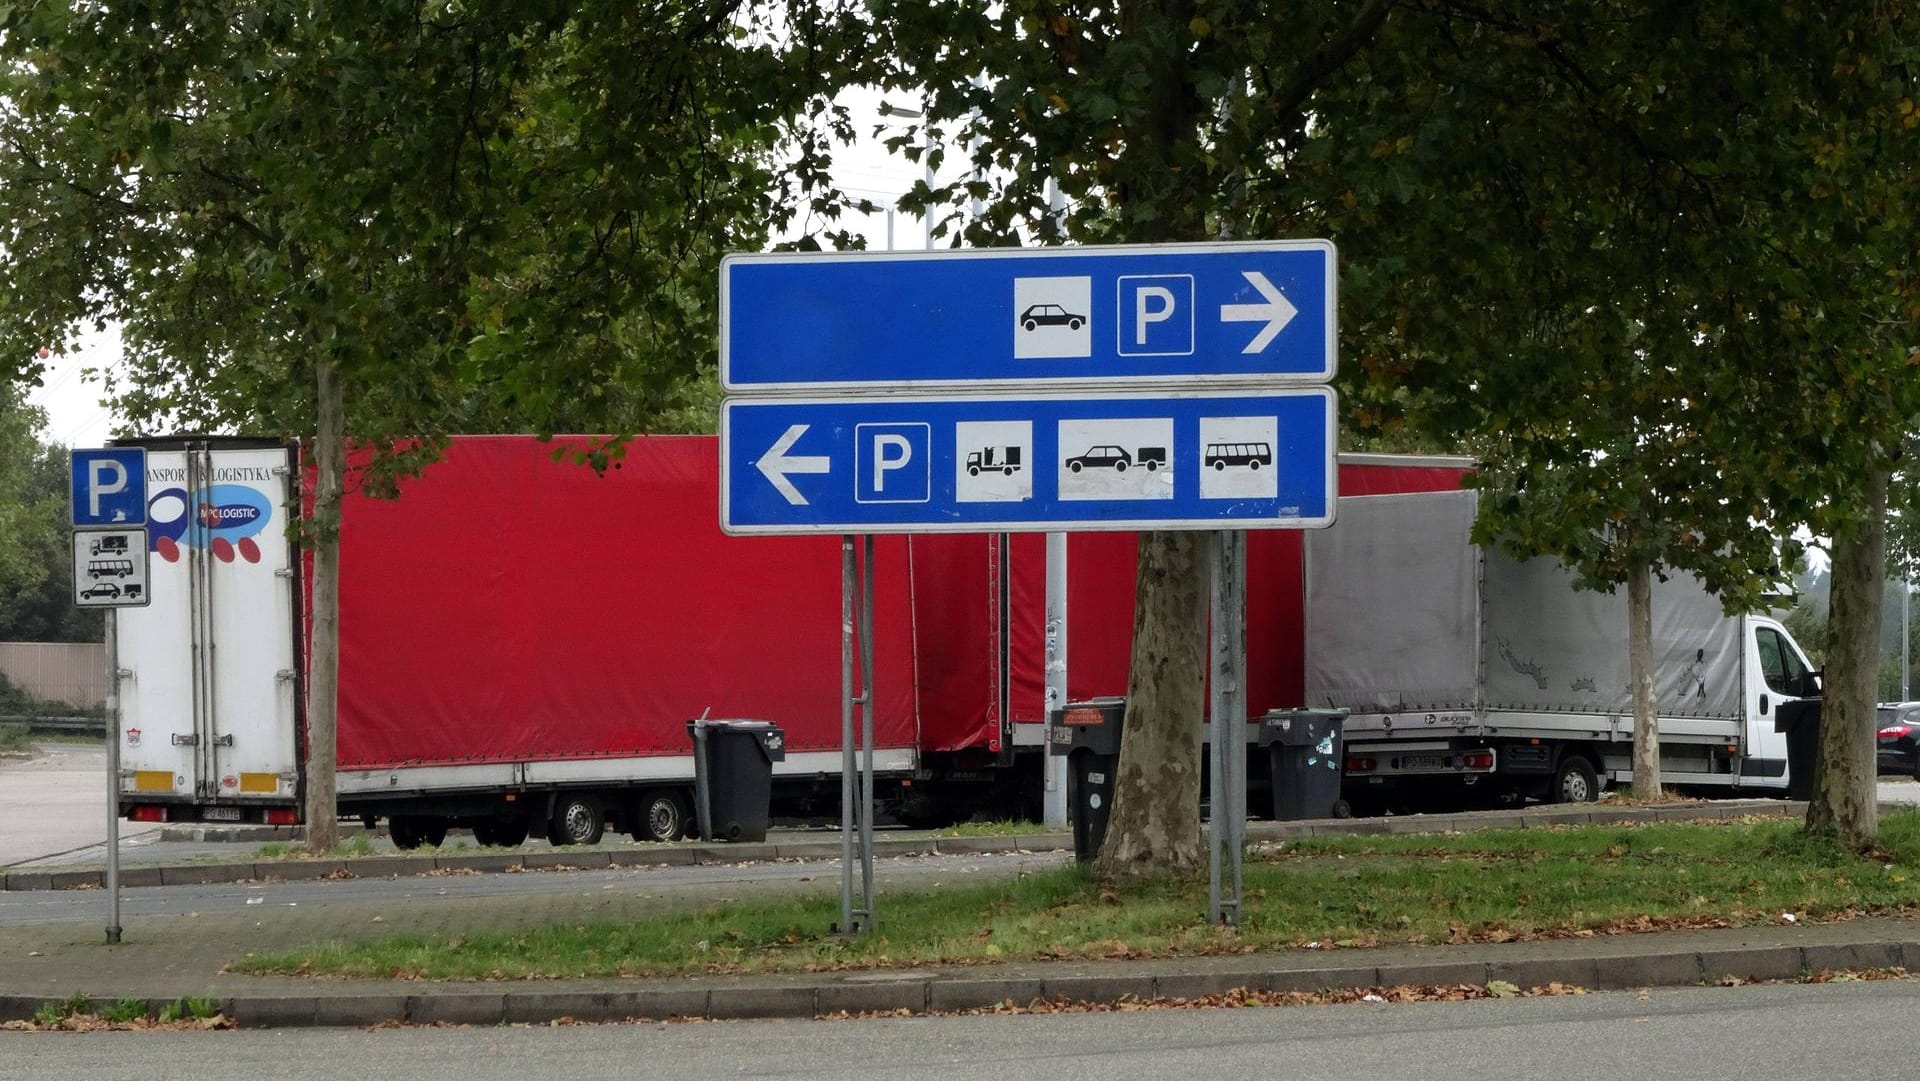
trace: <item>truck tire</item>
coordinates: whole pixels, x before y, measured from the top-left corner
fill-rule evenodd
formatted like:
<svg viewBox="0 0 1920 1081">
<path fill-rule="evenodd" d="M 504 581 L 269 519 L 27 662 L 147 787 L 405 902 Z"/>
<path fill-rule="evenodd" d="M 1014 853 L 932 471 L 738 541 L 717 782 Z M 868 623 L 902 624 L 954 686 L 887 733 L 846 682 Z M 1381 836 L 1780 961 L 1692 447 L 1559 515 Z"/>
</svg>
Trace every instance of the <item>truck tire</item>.
<svg viewBox="0 0 1920 1081">
<path fill-rule="evenodd" d="M 692 819 L 688 802 L 680 793 L 667 789 L 657 789 L 643 793 L 636 802 L 633 821 L 629 832 L 635 841 L 667 843 L 679 840 L 692 834 L 697 828 Z"/>
<path fill-rule="evenodd" d="M 389 818 L 389 834 L 396 847 L 405 850 L 412 850 L 425 845 L 438 846 L 444 842 L 448 826 L 444 819 L 426 816 L 398 815 Z"/>
<path fill-rule="evenodd" d="M 1597 771 L 1588 758 L 1579 753 L 1570 753 L 1563 758 L 1555 770 L 1547 792 L 1547 803 L 1570 803 L 1591 802 L 1599 799 L 1600 791 Z"/>
<path fill-rule="evenodd" d="M 605 825 L 603 812 L 595 800 L 585 795 L 563 795 L 555 801 L 553 814 L 548 826 L 548 839 L 555 846 L 598 844 L 603 834 Z"/>
<path fill-rule="evenodd" d="M 394 816 L 389 819 L 389 837 L 397 848 L 407 850 L 419 847 L 421 840 L 413 830 L 411 820 L 403 816 Z"/>
<path fill-rule="evenodd" d="M 473 831 L 477 844 L 490 847 L 517 847 L 526 840 L 530 832 L 530 823 L 524 817 L 510 820 L 492 820 L 475 823 Z"/>
</svg>

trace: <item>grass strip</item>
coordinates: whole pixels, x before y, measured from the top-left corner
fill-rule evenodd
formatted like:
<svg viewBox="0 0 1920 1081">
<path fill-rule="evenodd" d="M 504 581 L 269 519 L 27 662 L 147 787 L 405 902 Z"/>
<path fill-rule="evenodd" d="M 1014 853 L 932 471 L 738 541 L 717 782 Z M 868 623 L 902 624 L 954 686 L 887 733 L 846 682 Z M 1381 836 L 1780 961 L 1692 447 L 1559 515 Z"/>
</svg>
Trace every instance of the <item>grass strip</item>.
<svg viewBox="0 0 1920 1081">
<path fill-rule="evenodd" d="M 1457 835 L 1330 837 L 1291 843 L 1245 867 L 1245 917 L 1237 935 L 1204 924 L 1206 880 L 1155 883 L 1115 894 L 1077 866 L 1000 879 L 884 893 L 876 934 L 849 941 L 830 934 L 838 897 L 758 899 L 664 913 L 650 921 L 568 923 L 533 929 L 434 936 L 400 933 L 359 941 L 335 941 L 246 958 L 231 967 L 237 972 L 445 980 L 561 978 L 792 971 L 1029 960 L 1197 955 L 1295 947 L 1486 941 L 1772 922 L 1789 912 L 1802 921 L 1920 909 L 1920 812 L 1886 818 L 1879 850 L 1863 857 L 1802 834 L 1798 823 L 1781 821 L 1499 830 Z"/>
</svg>

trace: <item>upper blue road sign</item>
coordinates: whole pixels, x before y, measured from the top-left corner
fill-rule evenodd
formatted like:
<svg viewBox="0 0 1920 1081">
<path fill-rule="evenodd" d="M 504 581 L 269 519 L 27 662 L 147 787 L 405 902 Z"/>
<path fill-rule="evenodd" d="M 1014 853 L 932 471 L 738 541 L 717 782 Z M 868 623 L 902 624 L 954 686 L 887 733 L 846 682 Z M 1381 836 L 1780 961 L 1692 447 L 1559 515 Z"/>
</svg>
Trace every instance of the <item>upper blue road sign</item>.
<svg viewBox="0 0 1920 1081">
<path fill-rule="evenodd" d="M 1335 506 L 1334 393 L 1325 387 L 1185 392 L 906 394 L 829 399 L 769 397 L 727 400 L 721 413 L 721 525 L 734 534 L 1040 531 L 1161 528 L 1181 529 L 1306 528 L 1331 524 Z"/>
<path fill-rule="evenodd" d="M 823 254 L 728 255 L 722 264 L 720 372 L 724 390 L 737 395 L 1022 387 L 1211 386 L 1327 382 L 1334 374 L 1337 343 L 1335 253 L 1331 241 L 1302 241 Z"/>
<path fill-rule="evenodd" d="M 147 522 L 146 451 L 142 448 L 72 449 L 70 459 L 71 521 L 74 526 L 142 526 Z"/>
</svg>

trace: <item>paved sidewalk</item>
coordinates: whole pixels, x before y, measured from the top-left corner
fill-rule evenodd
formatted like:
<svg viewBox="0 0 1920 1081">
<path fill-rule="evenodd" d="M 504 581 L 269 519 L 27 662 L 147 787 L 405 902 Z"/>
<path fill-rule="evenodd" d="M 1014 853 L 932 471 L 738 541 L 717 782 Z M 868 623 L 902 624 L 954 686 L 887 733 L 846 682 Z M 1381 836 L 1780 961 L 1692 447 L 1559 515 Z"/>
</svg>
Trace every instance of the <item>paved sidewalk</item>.
<svg viewBox="0 0 1920 1081">
<path fill-rule="evenodd" d="M 1802 977 L 1819 971 L 1920 966 L 1920 921 L 1880 917 L 1832 924 L 1653 933 L 1487 945 L 1284 951 L 1246 955 L 1146 961 L 1065 962 L 753 976 L 482 982 L 356 981 L 234 976 L 218 972 L 219 958 L 232 955 L 218 935 L 204 936 L 190 958 L 142 951 L 139 946 L 93 947 L 95 964 L 62 950 L 70 975 L 36 990 L 0 974 L 0 1020 L 29 1018 L 42 1004 L 82 991 L 101 1001 L 136 996 L 157 1005 L 187 995 L 212 996 L 228 1016 L 245 1026 L 366 1026 L 385 1022 L 494 1024 L 672 1018 L 808 1018 L 835 1013 L 951 1011 L 1046 999 L 1090 1002 L 1203 996 L 1241 988 L 1299 992 L 1406 985 L 1482 985 L 1501 979 L 1524 989 L 1559 982 L 1595 990 Z"/>
</svg>

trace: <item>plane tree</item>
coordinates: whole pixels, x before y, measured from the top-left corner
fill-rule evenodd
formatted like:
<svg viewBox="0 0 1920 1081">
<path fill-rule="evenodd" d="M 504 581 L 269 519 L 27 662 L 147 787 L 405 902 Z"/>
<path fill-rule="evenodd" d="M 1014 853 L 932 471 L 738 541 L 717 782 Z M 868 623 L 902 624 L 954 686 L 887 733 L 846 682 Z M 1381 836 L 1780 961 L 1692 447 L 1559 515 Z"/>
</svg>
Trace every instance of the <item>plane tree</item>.
<svg viewBox="0 0 1920 1081">
<path fill-rule="evenodd" d="M 1824 744 L 1809 824 L 1858 844 L 1871 837 L 1872 702 L 1866 641 L 1877 632 L 1878 567 L 1887 477 L 1915 412 L 1911 246 L 1914 126 L 1911 18 L 1889 8 L 1832 9 L 1770 3 L 1657 12 L 1599 0 L 1553 9 L 1498 3 L 1434 11 L 1393 24 L 1408 46 L 1381 43 L 1340 98 L 1324 96 L 1327 173 L 1347 182 L 1350 326 L 1368 391 L 1405 382 L 1419 387 L 1418 420 L 1466 435 L 1487 461 L 1481 534 L 1563 558 L 1593 586 L 1623 583 L 1642 597 L 1648 569 L 1698 572 L 1734 607 L 1752 609 L 1791 565 L 1796 527 L 1834 538 L 1835 596 Z M 1635 604 L 1635 651 L 1644 653 L 1645 604 Z M 1637 713 L 1649 715 L 1644 678 Z"/>
<path fill-rule="evenodd" d="M 1728 179 L 1727 137 L 1744 138 L 1750 84 L 1724 74 L 1732 58 L 1781 42 L 1706 10 L 1657 14 L 1599 1 L 1544 12 L 1518 3 L 1435 9 L 1398 19 L 1346 83 L 1321 97 L 1324 134 L 1313 146 L 1326 179 L 1340 184 L 1338 227 L 1350 270 L 1344 285 L 1358 403 L 1411 384 L 1421 396 L 1390 415 L 1409 415 L 1428 433 L 1464 439 L 1481 460 L 1479 540 L 1562 561 L 1586 589 L 1625 590 L 1635 737 L 1632 760 L 1636 794 L 1658 794 L 1660 773 L 1651 649 L 1652 578 L 1694 573 L 1736 610 L 1760 608 L 1792 559 L 1791 527 L 1768 501 L 1764 466 L 1740 458 L 1748 437 L 1727 410 L 1750 359 L 1742 344 L 1706 331 L 1728 317 L 1743 284 L 1718 239 L 1737 220 L 1739 173 Z"/>
<path fill-rule="evenodd" d="M 1014 0 L 993 6 L 930 0 L 881 0 L 850 20 L 869 23 L 877 47 L 854 64 L 853 77 L 918 102 L 921 115 L 889 137 L 902 152 L 937 165 L 957 146 L 971 172 L 949 184 L 917 187 L 901 206 L 936 210 L 951 241 L 978 246 L 1012 243 L 1022 236 L 1054 241 L 1154 243 L 1275 234 L 1247 232 L 1242 202 L 1255 177 L 1281 173 L 1310 126 L 1312 98 L 1371 42 L 1396 4 L 1390 0 L 1298 4 L 1165 0 L 1121 4 Z M 1110 881 L 1189 872 L 1201 867 L 1199 796 L 1209 577 L 1203 534 L 1154 530 L 1141 534 L 1126 719 L 1113 813 L 1097 870 Z M 1060 193 L 1063 213 L 1051 214 L 1050 185 Z"/>
<path fill-rule="evenodd" d="M 65 349 L 84 325 L 118 323 L 128 353 L 114 389 L 135 427 L 243 431 L 311 438 L 313 580 L 308 692 L 310 846 L 332 846 L 339 519 L 348 438 L 375 451 L 359 482 L 390 491 L 392 478 L 429 461 L 444 435 L 480 417 L 548 430 L 556 417 L 628 424 L 676 401 L 711 347 L 711 267 L 728 247 L 755 245 L 779 216 L 766 150 L 783 135 L 782 117 L 813 100 L 800 78 L 811 43 L 776 47 L 745 4 L 728 2 L 417 4 L 378 0 L 312 5 L 197 0 L 161 8 L 114 5 L 0 5 L 0 350 L 16 382 L 37 377 L 31 346 Z"/>
</svg>

